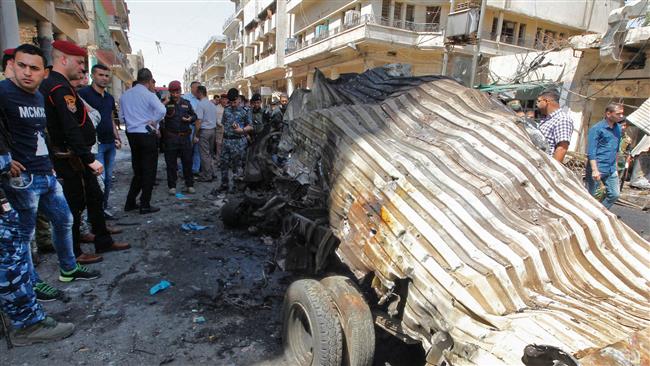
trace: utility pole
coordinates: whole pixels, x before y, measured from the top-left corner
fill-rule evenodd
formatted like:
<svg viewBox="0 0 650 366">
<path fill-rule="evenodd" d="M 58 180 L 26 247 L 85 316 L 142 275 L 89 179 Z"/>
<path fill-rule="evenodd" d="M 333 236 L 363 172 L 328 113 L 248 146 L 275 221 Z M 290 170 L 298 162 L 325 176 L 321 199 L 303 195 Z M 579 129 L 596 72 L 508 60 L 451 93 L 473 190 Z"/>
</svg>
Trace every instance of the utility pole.
<svg viewBox="0 0 650 366">
<path fill-rule="evenodd" d="M 1 51 L 7 48 L 13 48 L 18 46 L 20 42 L 19 33 L 17 13 L 17 9 L 15 0 L 0 0 L 0 51 Z"/>
<path fill-rule="evenodd" d="M 478 57 L 480 52 L 481 34 L 483 28 L 484 18 L 486 7 L 487 0 L 481 0 L 481 4 L 479 17 L 479 21 L 476 40 L 476 44 L 474 47 L 470 79 L 470 83 L 469 87 L 473 88 L 475 83 L 476 76 L 477 70 Z"/>
</svg>

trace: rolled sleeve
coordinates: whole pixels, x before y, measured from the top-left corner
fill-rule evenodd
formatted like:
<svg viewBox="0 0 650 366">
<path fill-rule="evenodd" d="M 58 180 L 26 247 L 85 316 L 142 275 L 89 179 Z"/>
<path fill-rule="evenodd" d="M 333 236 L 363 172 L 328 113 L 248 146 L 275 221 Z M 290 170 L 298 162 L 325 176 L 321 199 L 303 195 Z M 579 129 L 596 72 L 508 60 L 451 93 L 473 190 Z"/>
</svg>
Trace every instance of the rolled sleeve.
<svg viewBox="0 0 650 366">
<path fill-rule="evenodd" d="M 573 132 L 573 121 L 566 119 L 561 119 L 557 124 L 554 132 L 555 136 L 554 135 L 555 140 L 558 144 L 563 141 L 570 142 Z"/>
</svg>

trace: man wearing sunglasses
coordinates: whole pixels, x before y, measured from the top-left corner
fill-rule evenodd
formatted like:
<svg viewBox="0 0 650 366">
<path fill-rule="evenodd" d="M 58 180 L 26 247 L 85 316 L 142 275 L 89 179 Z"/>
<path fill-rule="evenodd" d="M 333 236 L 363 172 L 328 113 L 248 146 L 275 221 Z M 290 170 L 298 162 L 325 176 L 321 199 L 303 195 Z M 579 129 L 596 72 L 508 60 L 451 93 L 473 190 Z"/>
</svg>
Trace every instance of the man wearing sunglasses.
<svg viewBox="0 0 650 366">
<path fill-rule="evenodd" d="M 548 90 L 541 93 L 537 98 L 536 104 L 539 111 L 544 116 L 540 122 L 539 130 L 545 137 L 549 145 L 549 149 L 547 152 L 551 157 L 562 163 L 568 150 L 573 130 L 573 121 L 569 115 L 561 109 L 559 103 L 560 95 L 554 90 Z"/>
</svg>

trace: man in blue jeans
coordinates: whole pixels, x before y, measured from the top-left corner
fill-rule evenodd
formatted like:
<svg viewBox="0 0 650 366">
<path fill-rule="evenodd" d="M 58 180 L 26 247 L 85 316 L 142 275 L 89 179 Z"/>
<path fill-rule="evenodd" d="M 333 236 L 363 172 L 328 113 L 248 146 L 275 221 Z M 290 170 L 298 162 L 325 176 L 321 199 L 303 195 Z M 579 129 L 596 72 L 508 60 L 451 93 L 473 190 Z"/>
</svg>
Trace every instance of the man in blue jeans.
<svg viewBox="0 0 650 366">
<path fill-rule="evenodd" d="M 588 134 L 588 163 L 586 169 L 586 174 L 588 189 L 591 195 L 595 197 L 601 181 L 604 184 L 606 191 L 604 200 L 602 202 L 607 209 L 611 208 L 618 198 L 620 194 L 616 160 L 621 138 L 622 131 L 620 124 L 625 118 L 623 105 L 618 103 L 611 103 L 606 106 L 605 113 L 605 118 L 600 121 L 590 128 Z"/>
<path fill-rule="evenodd" d="M 44 106 L 44 99 L 38 88 L 45 75 L 45 58 L 41 50 L 34 46 L 26 44 L 18 47 L 15 52 L 15 57 L 11 64 L 15 77 L 0 82 L 0 112 L 7 126 L 12 159 L 10 169 L 11 179 L 3 179 L 2 184 L 9 202 L 19 215 L 19 229 L 22 235 L 27 238 L 26 246 L 34 235 L 38 208 L 48 217 L 53 227 L 53 243 L 58 257 L 60 269 L 59 281 L 68 282 L 78 279 L 88 280 L 98 278 L 100 274 L 77 263 L 73 250 L 72 231 L 73 218 L 62 189 L 55 176 L 45 140 L 46 117 Z M 39 300 L 49 301 L 61 298 L 63 293 L 42 281 L 35 270 L 30 255 L 29 266 L 32 283 Z"/>
<path fill-rule="evenodd" d="M 115 163 L 116 149 L 121 149 L 121 141 L 115 125 L 113 121 L 113 113 L 116 109 L 114 97 L 105 90 L 111 78 L 111 73 L 109 68 L 101 64 L 96 64 L 91 68 L 92 84 L 79 90 L 78 94 L 92 107 L 99 112 L 101 116 L 101 120 L 96 128 L 98 142 L 98 150 L 95 158 L 104 166 L 103 180 L 104 184 L 103 208 L 105 219 L 113 219 L 113 215 L 108 211 L 108 201 L 112 184 L 111 179 Z"/>
<path fill-rule="evenodd" d="M 193 136 L 195 136 L 195 125 L 193 124 L 189 127 L 191 127 L 192 132 L 189 138 L 192 145 L 192 173 L 196 175 L 200 170 L 200 163 L 201 161 L 200 157 L 199 144 L 193 141 Z M 190 92 L 186 93 L 181 97 L 189 101 L 194 111 L 196 111 L 199 101 L 198 88 L 201 84 L 197 81 L 192 81 L 190 85 Z M 179 172 L 182 172 L 182 161 L 179 167 Z"/>
</svg>

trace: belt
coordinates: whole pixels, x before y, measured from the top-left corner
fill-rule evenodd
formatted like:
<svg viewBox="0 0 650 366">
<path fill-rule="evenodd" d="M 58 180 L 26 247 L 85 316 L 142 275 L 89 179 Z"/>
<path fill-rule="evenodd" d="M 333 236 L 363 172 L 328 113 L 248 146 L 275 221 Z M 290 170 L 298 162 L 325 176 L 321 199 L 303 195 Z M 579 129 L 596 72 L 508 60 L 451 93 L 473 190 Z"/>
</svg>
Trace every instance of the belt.
<svg viewBox="0 0 650 366">
<path fill-rule="evenodd" d="M 178 132 L 166 130 L 165 133 L 178 136 L 186 136 L 190 134 L 191 132 L 192 131 L 182 132 Z"/>
<path fill-rule="evenodd" d="M 240 135 L 235 135 L 233 136 L 224 136 L 224 139 L 228 139 L 232 140 L 241 139 L 244 137 Z"/>
</svg>

